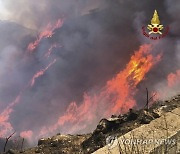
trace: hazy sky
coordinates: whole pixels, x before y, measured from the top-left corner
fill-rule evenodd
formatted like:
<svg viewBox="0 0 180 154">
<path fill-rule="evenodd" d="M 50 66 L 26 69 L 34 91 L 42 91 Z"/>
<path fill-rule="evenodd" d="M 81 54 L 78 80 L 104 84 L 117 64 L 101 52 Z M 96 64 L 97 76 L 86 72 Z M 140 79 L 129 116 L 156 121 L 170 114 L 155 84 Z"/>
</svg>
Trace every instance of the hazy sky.
<svg viewBox="0 0 180 154">
<path fill-rule="evenodd" d="M 1 20 L 8 19 L 8 14 L 6 9 L 5 8 L 3 4 L 3 0 L 0 0 L 0 18 Z"/>
<path fill-rule="evenodd" d="M 6 20 L 15 22 L 23 25 L 26 27 L 33 29 L 40 29 L 42 26 L 47 25 L 47 22 L 58 17 L 59 14 L 64 14 L 69 17 L 70 16 L 78 14 L 76 13 L 84 14 L 88 13 L 90 9 L 98 8 L 100 4 L 102 9 L 102 2 L 107 0 L 98 0 L 100 1 L 92 0 L 91 1 L 85 0 L 53 0 L 52 4 L 51 1 L 47 0 L 41 0 L 37 2 L 36 0 L 16 0 L 18 1 L 10 0 L 0 0 L 0 20 Z M 51 15 L 52 10 L 56 12 L 57 16 L 56 17 L 52 16 Z M 37 24 L 39 19 L 43 20 L 45 21 L 41 23 L 42 25 Z M 59 5 L 54 5 L 57 1 Z M 40 15 L 44 14 L 43 15 L 43 16 Z"/>
</svg>

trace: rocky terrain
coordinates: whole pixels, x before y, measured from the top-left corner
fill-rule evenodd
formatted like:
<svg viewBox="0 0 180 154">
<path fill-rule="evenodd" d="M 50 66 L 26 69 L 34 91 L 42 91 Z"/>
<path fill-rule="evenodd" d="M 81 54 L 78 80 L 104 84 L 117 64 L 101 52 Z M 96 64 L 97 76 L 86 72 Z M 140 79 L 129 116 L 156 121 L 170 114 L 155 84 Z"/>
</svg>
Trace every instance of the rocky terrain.
<svg viewBox="0 0 180 154">
<path fill-rule="evenodd" d="M 6 152 L 6 154 L 17 154 L 21 153 L 28 154 L 34 153 L 49 154 L 73 154 L 71 153 L 78 154 L 89 154 L 106 145 L 106 138 L 111 135 L 121 136 L 129 132 L 134 129 L 139 127 L 143 125 L 149 124 L 151 121 L 156 119 L 162 116 L 163 113 L 170 112 L 175 109 L 180 107 L 180 95 L 176 95 L 178 96 L 172 98 L 172 99 L 165 101 L 158 101 L 153 104 L 149 109 L 142 109 L 138 111 L 136 111 L 132 109 L 130 109 L 128 113 L 123 115 L 117 115 L 119 116 L 114 115 L 109 119 L 102 119 L 97 126 L 97 128 L 93 131 L 94 132 L 89 134 L 75 135 L 64 135 L 58 134 L 52 137 L 47 138 L 43 138 L 38 141 L 38 146 L 29 149 L 25 149 L 22 151 L 18 151 L 11 149 Z"/>
</svg>

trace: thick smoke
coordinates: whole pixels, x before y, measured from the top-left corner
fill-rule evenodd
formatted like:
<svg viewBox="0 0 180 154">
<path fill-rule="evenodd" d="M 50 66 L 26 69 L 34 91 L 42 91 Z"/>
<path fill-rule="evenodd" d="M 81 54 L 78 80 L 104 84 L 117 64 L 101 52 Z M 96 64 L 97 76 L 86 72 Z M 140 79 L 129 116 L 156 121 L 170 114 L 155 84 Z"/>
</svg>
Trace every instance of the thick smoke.
<svg viewBox="0 0 180 154">
<path fill-rule="evenodd" d="M 50 0 L 52 1 L 46 0 L 38 1 L 34 0 L 28 1 L 30 0 L 19 0 L 15 2 L 12 0 L 1 1 L 3 7 L 4 13 L 3 17 L 9 19 L 7 20 L 15 21 L 24 25 L 31 28 L 39 30 L 40 29 L 46 25 L 49 21 L 55 21 L 61 17 L 66 16 L 64 17 L 72 18 L 88 12 L 88 10 L 96 8 L 100 5 L 104 4 L 106 3 L 101 3 L 105 1 L 106 0 L 101 0 L 97 2 L 96 0 L 90 0 L 92 1 L 86 0 Z"/>
<path fill-rule="evenodd" d="M 76 101 L 81 104 L 85 92 L 89 94 L 97 92 L 110 79 L 125 67 L 134 51 L 138 49 L 140 45 L 146 43 L 153 44 L 153 54 L 162 53 L 163 55 L 161 62 L 152 69 L 147 75 L 145 80 L 138 85 L 139 92 L 136 96 L 138 107 L 142 107 L 144 102 L 145 90 L 146 86 L 152 91 L 158 91 L 168 88 L 167 81 L 167 77 L 170 72 L 175 73 L 180 67 L 179 40 L 178 42 L 180 31 L 178 26 L 180 10 L 178 9 L 179 0 L 173 1 L 168 0 L 158 1 L 137 1 L 129 0 L 125 1 L 117 0 L 101 0 L 97 1 L 85 0 L 59 0 L 49 1 L 45 0 L 40 3 L 35 0 L 28 1 L 22 0 L 15 2 L 11 0 L 7 0 L 3 3 L 5 8 L 9 11 L 9 19 L 36 30 L 43 29 L 48 22 L 54 22 L 58 19 L 64 17 L 65 21 L 63 27 L 55 31 L 55 33 L 52 38 L 43 39 L 38 47 L 33 54 L 29 55 L 26 52 L 26 48 L 29 42 L 33 41 L 31 35 L 36 33 L 19 25 L 15 28 L 15 24 L 9 23 L 10 26 L 4 26 L 5 31 L 12 31 L 9 34 L 1 35 L 1 42 L 0 63 L 0 110 L 1 112 L 15 99 L 19 92 L 25 89 L 28 82 L 36 72 L 44 68 L 56 57 L 57 62 L 46 71 L 44 75 L 37 79 L 33 88 L 26 89 L 21 98 L 20 103 L 15 106 L 8 120 L 17 133 L 27 131 L 30 135 L 32 130 L 35 135 L 45 126 L 50 126 L 57 122 L 59 116 L 63 114 L 70 102 Z M 168 36 L 158 42 L 154 42 L 146 39 L 141 33 L 141 27 L 149 23 L 155 9 L 158 10 L 162 24 L 170 26 L 170 32 Z M 53 43 L 57 43 L 63 47 L 54 49 L 50 59 L 44 59 L 43 56 Z M 91 130 L 95 128 L 96 123 L 100 118 L 100 114 L 91 126 Z M 18 35 L 16 31 L 20 28 Z M 58 131 L 63 130 L 60 127 Z M 180 89 L 176 89 L 176 92 Z"/>
<path fill-rule="evenodd" d="M 157 74 L 158 80 L 153 80 L 156 81 L 154 88 L 161 96 L 161 99 L 167 99 L 175 95 L 179 94 L 180 90 L 180 76 L 179 72 L 180 68 L 180 57 L 179 59 L 180 52 L 179 43 L 180 30 L 178 24 L 179 26 L 180 16 L 179 17 L 180 9 L 179 7 L 180 3 L 178 0 L 172 2 L 169 0 L 164 1 L 164 5 L 166 9 L 166 11 L 163 18 L 161 19 L 165 19 L 165 23 L 170 26 L 170 31 L 169 36 L 156 46 L 159 48 L 157 49 L 162 51 L 164 56 L 161 62 L 156 70 L 155 74 Z"/>
</svg>

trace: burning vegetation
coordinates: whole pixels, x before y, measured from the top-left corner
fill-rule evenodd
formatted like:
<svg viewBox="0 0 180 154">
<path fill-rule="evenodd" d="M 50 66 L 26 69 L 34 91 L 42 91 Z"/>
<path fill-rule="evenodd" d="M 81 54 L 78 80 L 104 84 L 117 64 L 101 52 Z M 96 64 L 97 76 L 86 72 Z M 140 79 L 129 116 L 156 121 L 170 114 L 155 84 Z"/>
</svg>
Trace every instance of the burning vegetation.
<svg viewBox="0 0 180 154">
<path fill-rule="evenodd" d="M 39 153 L 53 150 L 58 153 L 66 153 L 79 152 L 90 153 L 104 146 L 106 137 L 111 134 L 115 134 L 122 135 L 143 124 L 149 123 L 160 116 L 155 110 L 155 106 L 159 109 L 162 104 L 168 102 L 160 102 L 153 104 L 153 102 L 179 94 L 180 87 L 179 42 L 174 38 L 177 41 L 171 42 L 171 35 L 162 41 L 152 42 L 153 40 L 145 40 L 141 38 L 140 34 L 134 35 L 138 30 L 142 30 L 136 25 L 142 22 L 138 13 L 142 9 L 140 8 L 135 16 L 127 10 L 128 17 L 126 17 L 124 8 L 127 8 L 129 2 L 109 1 L 102 6 L 96 3 L 100 8 L 85 14 L 83 8 L 80 14 L 77 9 L 71 10 L 77 13 L 69 15 L 64 12 L 60 12 L 58 17 L 52 15 L 52 22 L 50 22 L 39 31 L 37 35 L 26 35 L 20 38 L 20 43 L 11 43 L 6 47 L 2 47 L 2 52 L 0 56 L 2 67 L 0 67 L 0 80 L 2 84 L 0 88 L 0 138 L 5 138 L 14 132 L 13 137 L 19 138 L 31 145 L 35 145 L 39 138 L 38 147 L 27 150 L 29 152 L 34 152 Z M 43 137 L 48 137 L 60 132 L 64 134 L 83 134 L 94 131 L 85 135 L 58 135 L 46 139 Z M 175 107 L 179 107 L 177 102 L 168 105 L 168 111 Z M 148 96 L 144 97 L 146 88 L 152 91 L 152 95 L 147 92 Z M 171 13 L 171 9 L 166 11 L 164 16 Z M 112 115 L 118 115 L 108 119 Z M 166 47 L 168 41 L 171 43 Z M 150 12 L 145 15 L 152 15 Z M 160 7 L 159 15 L 161 12 L 161 5 Z M 133 7 L 133 11 L 138 9 Z M 124 10 L 123 15 L 120 10 Z M 143 6 L 148 4 L 141 3 Z M 151 99 L 152 103 L 148 104 Z M 148 109 L 151 104 L 152 108 Z M 136 27 L 130 26 L 126 25 L 133 25 Z"/>
<path fill-rule="evenodd" d="M 10 153 L 16 154 L 23 153 L 27 154 L 34 153 L 44 153 L 46 154 L 54 152 L 57 153 L 71 153 L 88 154 L 92 153 L 101 148 L 107 145 L 107 140 L 108 136 L 113 136 L 120 137 L 133 130 L 143 125 L 148 124 L 152 121 L 161 117 L 166 113 L 171 113 L 175 109 L 180 108 L 180 95 L 174 97 L 170 100 L 162 101 L 159 100 L 155 102 L 154 103 L 147 111 L 147 109 L 143 109 L 139 110 L 140 111 L 130 109 L 126 114 L 114 115 L 111 116 L 111 118 L 105 119 L 101 119 L 99 123 L 93 133 L 77 135 L 63 135 L 59 133 L 58 134 L 53 136 L 54 137 L 43 138 L 39 139 L 38 144 L 36 147 L 23 150 L 14 150 L 12 149 L 7 152 L 7 154 Z M 179 115 L 176 116 L 180 116 L 180 113 Z"/>
</svg>

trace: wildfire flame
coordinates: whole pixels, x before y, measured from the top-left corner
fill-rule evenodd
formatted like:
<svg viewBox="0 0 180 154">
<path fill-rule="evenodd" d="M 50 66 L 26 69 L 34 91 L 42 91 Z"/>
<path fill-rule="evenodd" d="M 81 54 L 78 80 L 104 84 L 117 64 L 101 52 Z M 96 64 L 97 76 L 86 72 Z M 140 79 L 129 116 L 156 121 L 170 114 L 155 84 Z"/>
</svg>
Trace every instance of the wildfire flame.
<svg viewBox="0 0 180 154">
<path fill-rule="evenodd" d="M 49 23 L 45 29 L 41 32 L 36 40 L 28 45 L 28 49 L 27 47 L 28 52 L 32 53 L 37 47 L 41 41 L 42 39 L 52 37 L 54 33 L 55 30 L 59 28 L 63 25 L 63 21 L 64 20 L 60 19 L 55 23 L 57 24 L 53 25 Z"/>
<path fill-rule="evenodd" d="M 13 112 L 13 107 L 17 104 L 19 103 L 21 97 L 21 93 L 20 93 L 13 102 L 10 103 L 4 110 L 0 115 L 0 131 L 1 129 L 0 133 L 0 137 L 4 137 L 8 135 L 12 132 L 13 128 L 10 122 L 8 121 L 11 113 Z"/>
<path fill-rule="evenodd" d="M 149 52 L 152 50 L 150 45 L 144 45 L 140 47 L 139 51 L 136 51 L 132 57 L 124 70 L 119 72 L 114 78 L 108 81 L 106 85 L 102 88 L 100 92 L 91 96 L 84 94 L 84 101 L 78 106 L 76 102 L 72 102 L 68 107 L 64 115 L 59 117 L 58 121 L 54 126 L 46 128 L 47 127 L 43 127 L 40 134 L 45 135 L 46 133 L 55 131 L 59 126 L 63 126 L 66 128 L 67 124 L 71 126 L 68 133 L 72 133 L 77 131 L 86 128 L 96 120 L 98 113 L 103 117 L 107 117 L 111 114 L 114 114 L 126 112 L 130 108 L 134 107 L 137 104 L 133 98 L 137 90 L 136 87 L 145 77 L 145 76 L 156 63 L 160 61 L 162 55 L 154 56 Z M 67 128 L 66 131 L 67 133 Z"/>
<path fill-rule="evenodd" d="M 56 59 L 53 60 L 53 61 L 49 63 L 49 64 L 46 68 L 42 69 L 35 74 L 34 74 L 32 78 L 27 85 L 20 93 L 15 99 L 14 101 L 10 103 L 11 104 L 7 106 L 6 109 L 4 109 L 0 115 L 0 137 L 5 137 L 9 135 L 13 130 L 13 128 L 10 122 L 9 121 L 10 114 L 13 112 L 13 107 L 19 103 L 22 95 L 23 95 L 24 91 L 33 86 L 34 86 L 36 79 L 37 79 L 43 75 L 56 61 Z M 28 47 L 28 51 L 32 51 L 39 45 L 40 41 L 44 38 L 50 37 L 54 34 L 54 30 L 62 26 L 63 22 L 64 21 L 59 19 L 54 26 L 50 24 L 49 24 L 45 30 L 46 31 L 41 32 L 38 38 L 34 43 L 30 43 Z M 25 131 L 20 133 L 20 135 L 23 137 L 27 137 L 30 139 L 32 136 L 33 132 L 31 131 Z M 51 54 L 53 48 L 60 47 L 56 44 L 53 44 L 48 51 L 47 56 L 47 58 L 49 58 Z"/>
<path fill-rule="evenodd" d="M 88 128 L 87 127 L 91 124 L 99 120 L 100 117 L 108 117 L 112 114 L 120 114 L 126 112 L 131 108 L 133 108 L 136 104 L 134 97 L 137 92 L 137 85 L 144 80 L 146 75 L 151 69 L 155 64 L 161 60 L 161 55 L 157 55 L 155 56 L 151 54 L 152 47 L 149 45 L 142 45 L 139 50 L 134 53 L 131 57 L 129 62 L 124 69 L 118 73 L 103 86 L 100 90 L 96 91 L 92 94 L 86 93 L 84 95 L 83 102 L 79 103 L 72 101 L 64 114 L 59 116 L 54 125 L 50 126 L 45 126 L 41 128 L 38 138 L 50 132 L 55 132 L 60 126 L 63 130 L 61 132 L 72 133 Z M 48 66 L 42 69 L 33 75 L 31 79 L 28 83 L 26 87 L 18 96 L 0 115 L 0 131 L 0 136 L 4 137 L 13 129 L 10 122 L 8 122 L 10 114 L 13 112 L 13 107 L 19 103 L 21 96 L 27 88 L 33 87 L 37 79 L 43 75 L 56 61 L 55 59 L 50 62 Z M 63 23 L 63 20 L 58 20 L 58 22 L 54 25 L 49 24 L 43 32 L 41 32 L 37 39 L 33 42 L 29 44 L 27 50 L 31 53 L 37 48 L 42 39 L 46 38 L 51 37 L 56 29 L 61 27 Z M 31 130 L 27 130 L 20 133 L 21 137 L 33 138 L 34 132 Z M 62 47 L 55 43 L 50 47 L 48 51 L 43 58 L 49 58 L 54 48 Z M 170 75 L 170 81 L 173 77 L 173 83 L 176 79 L 175 75 Z"/>
<path fill-rule="evenodd" d="M 157 93 L 156 98 L 159 99 L 164 100 L 168 99 L 173 96 L 179 94 L 180 90 L 179 88 L 180 86 L 180 69 L 179 69 L 174 73 L 172 73 L 172 72 L 167 75 L 166 80 L 160 82 L 160 84 L 158 86 L 156 93 Z"/>
<path fill-rule="evenodd" d="M 49 68 L 50 67 L 56 62 L 56 59 L 54 59 L 47 67 L 41 70 L 34 75 L 31 80 L 29 85 L 22 91 L 20 93 L 13 102 L 9 103 L 11 104 L 7 106 L 5 110 L 3 110 L 3 111 L 0 115 L 0 137 L 4 137 L 8 135 L 13 129 L 13 128 L 10 123 L 11 122 L 8 122 L 10 115 L 13 111 L 13 107 L 19 103 L 22 95 L 23 95 L 24 91 L 29 88 L 33 86 L 34 86 L 36 79 L 42 76 Z"/>
<path fill-rule="evenodd" d="M 176 73 L 170 73 L 167 78 L 168 84 L 169 87 L 173 87 L 174 86 L 179 82 L 180 82 L 180 70 L 177 70 Z"/>
<path fill-rule="evenodd" d="M 30 130 L 26 131 L 24 131 L 20 133 L 20 137 L 28 139 L 31 139 L 33 135 L 33 132 Z"/>
<path fill-rule="evenodd" d="M 50 47 L 48 51 L 44 56 L 47 58 L 49 58 L 53 51 L 53 49 L 63 47 L 61 46 L 56 43 L 51 46 Z"/>
<path fill-rule="evenodd" d="M 41 76 L 44 75 L 44 74 L 49 68 L 50 67 L 56 62 L 56 59 L 54 59 L 47 67 L 37 72 L 32 78 L 31 82 L 30 83 L 31 87 L 34 86 L 35 80 Z"/>
</svg>

